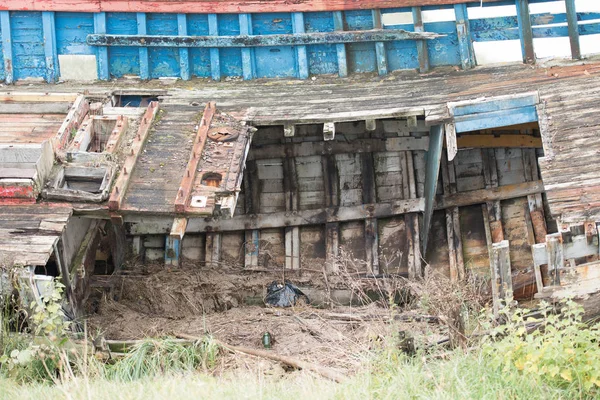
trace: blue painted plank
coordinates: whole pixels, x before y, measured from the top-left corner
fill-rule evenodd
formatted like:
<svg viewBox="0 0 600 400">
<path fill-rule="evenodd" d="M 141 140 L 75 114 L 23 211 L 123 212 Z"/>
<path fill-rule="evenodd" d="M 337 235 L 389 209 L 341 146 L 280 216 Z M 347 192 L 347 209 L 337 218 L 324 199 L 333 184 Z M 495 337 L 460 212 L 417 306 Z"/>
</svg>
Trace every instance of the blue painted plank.
<svg viewBox="0 0 600 400">
<path fill-rule="evenodd" d="M 193 76 L 203 77 L 207 78 L 211 77 L 211 53 L 213 49 L 205 48 L 189 48 L 189 54 L 190 74 Z M 197 35 L 208 36 L 210 31 L 210 19 L 208 14 L 187 14 L 187 31 L 188 35 Z M 213 23 L 217 24 L 216 19 Z"/>
<path fill-rule="evenodd" d="M 253 57 L 253 53 L 252 49 L 248 48 L 242 48 L 242 61 L 243 79 L 248 80 L 253 79 L 255 75 L 255 70 L 253 67 L 254 62 Z M 240 35 L 252 35 L 252 27 L 251 18 L 252 18 L 250 14 L 239 14 Z"/>
<path fill-rule="evenodd" d="M 424 30 L 428 32 L 434 32 L 446 35 L 445 37 L 429 40 L 427 43 L 428 49 L 429 63 L 431 67 L 442 66 L 452 66 L 461 65 L 461 57 L 456 27 L 456 23 L 453 21 L 446 21 L 442 22 L 424 23 Z"/>
<path fill-rule="evenodd" d="M 374 72 L 378 70 L 377 66 L 376 43 L 346 43 L 346 54 L 348 70 L 349 73 L 355 72 L 359 73 L 366 72 Z M 374 22 L 372 10 L 352 10 L 343 12 L 343 31 L 366 31 L 374 29 Z M 392 32 L 392 30 L 388 30 L 385 32 Z"/>
<path fill-rule="evenodd" d="M 521 43 L 522 54 L 524 63 L 535 63 L 535 54 L 533 44 L 533 33 L 531 23 L 528 1 L 526 0 L 515 0 L 515 4 L 517 9 L 517 17 L 519 29 L 519 35 Z"/>
<path fill-rule="evenodd" d="M 46 65 L 44 45 L 42 16 L 42 12 L 10 12 L 10 18 L 12 49 L 12 64 L 14 80 L 18 80 L 32 77 L 37 78 L 46 78 Z"/>
<path fill-rule="evenodd" d="M 150 75 L 149 68 L 149 56 L 147 47 L 141 47 L 139 50 L 139 74 L 140 78 L 144 80 L 149 79 Z M 141 13 L 137 13 L 137 31 L 139 35 L 143 35 L 147 34 L 147 22 L 146 13 Z"/>
<path fill-rule="evenodd" d="M 260 78 L 265 77 L 269 78 L 294 77 L 298 76 L 297 69 L 296 52 L 295 47 L 280 45 L 276 46 L 257 47 L 253 49 L 254 55 L 254 67 L 255 77 Z M 293 26 L 291 13 L 262 13 L 260 14 L 252 14 L 252 40 L 259 37 L 270 38 L 275 38 L 281 35 L 286 35 L 293 36 Z"/>
<path fill-rule="evenodd" d="M 189 53 L 189 49 L 185 48 L 179 48 L 180 64 L 180 76 L 182 80 L 190 80 L 190 70 Z M 188 36 L 187 22 L 187 18 L 186 14 L 177 14 L 178 31 L 178 35 L 183 36 Z"/>
<path fill-rule="evenodd" d="M 386 47 L 384 42 L 376 42 L 375 45 L 377 68 L 379 75 L 385 75 L 388 73 L 387 60 L 387 56 Z M 383 29 L 382 21 L 381 10 L 372 10 L 373 20 L 373 29 Z"/>
<path fill-rule="evenodd" d="M 461 4 L 454 5 L 456 21 L 456 27 L 459 45 L 459 49 L 461 57 L 461 64 L 463 69 L 469 69 L 475 67 L 475 59 L 471 36 L 470 33 L 470 27 L 468 19 L 467 8 L 465 4 Z"/>
<path fill-rule="evenodd" d="M 43 33 L 46 70 L 46 81 L 50 83 L 57 81 L 59 74 L 56 41 L 55 16 L 54 12 L 46 12 L 42 12 Z"/>
<path fill-rule="evenodd" d="M 529 106 L 536 105 L 538 101 L 538 96 L 534 94 L 524 96 L 515 98 L 502 99 L 457 106 L 450 105 L 452 108 L 452 114 L 456 117 L 480 113 L 487 113 L 497 111 L 520 108 Z"/>
<path fill-rule="evenodd" d="M 102 80 L 107 80 L 110 78 L 109 73 L 109 65 L 108 48 L 98 48 L 96 56 L 97 58 L 97 66 L 98 78 Z M 105 12 L 103 12 L 94 14 L 94 33 L 99 34 L 107 33 L 107 18 Z"/>
<path fill-rule="evenodd" d="M 13 68 L 12 45 L 10 21 L 10 16 L 9 11 L 0 11 L 0 27 L 2 38 L 3 67 L 5 82 L 10 85 L 14 80 Z"/>
<path fill-rule="evenodd" d="M 211 48 L 210 51 L 211 76 L 213 80 L 217 81 L 221 81 L 221 73 L 220 52 L 218 48 Z M 218 18 L 217 14 L 208 14 L 208 23 L 209 35 L 214 36 L 219 36 L 218 22 Z"/>
<path fill-rule="evenodd" d="M 228 76 L 234 76 L 241 77 L 243 73 L 241 50 L 240 48 L 225 48 L 219 49 L 220 59 L 221 75 Z M 218 14 L 218 31 L 219 35 L 228 36 L 240 35 L 240 23 L 239 16 L 235 14 Z"/>
<path fill-rule="evenodd" d="M 177 48 L 149 48 L 149 56 L 150 78 L 169 77 L 180 77 L 180 56 Z M 160 13 L 151 13 L 147 15 L 147 29 L 149 35 L 169 35 L 178 36 L 178 23 L 176 14 Z"/>
<path fill-rule="evenodd" d="M 514 40 L 519 39 L 518 21 L 516 16 L 508 16 L 504 17 L 500 17 L 480 19 L 474 19 L 469 21 L 470 29 L 472 37 L 476 41 Z"/>
<path fill-rule="evenodd" d="M 97 54 L 92 46 L 87 45 L 86 40 L 87 34 L 94 34 L 94 22 L 92 13 L 55 12 L 55 19 L 57 47 L 58 54 L 91 55 Z"/>
<path fill-rule="evenodd" d="M 422 40 L 416 42 L 416 48 L 418 60 L 419 70 L 420 73 L 424 73 L 428 72 L 430 67 L 429 60 L 429 56 L 428 45 L 426 41 Z M 425 30 L 422 17 L 422 12 L 421 7 L 413 7 L 412 11 L 414 30 L 416 32 L 424 32 Z"/>
<path fill-rule="evenodd" d="M 338 73 L 340 77 L 346 77 L 348 74 L 347 59 L 346 48 L 345 44 L 336 44 L 337 59 L 338 67 Z M 343 11 L 337 11 L 333 13 L 333 20 L 334 30 L 339 31 L 344 31 L 343 16 Z"/>
<path fill-rule="evenodd" d="M 526 123 L 535 122 L 538 120 L 536 106 L 527 106 L 520 108 L 496 111 L 485 113 L 466 115 L 455 118 L 455 125 L 457 133 L 474 131 L 508 126 Z"/>
<path fill-rule="evenodd" d="M 165 264 L 169 264 L 178 265 L 180 257 L 181 244 L 181 240 L 177 238 L 173 238 L 170 236 L 166 236 L 165 245 L 165 257 L 164 255 Z"/>
<path fill-rule="evenodd" d="M 318 45 L 307 45 L 307 53 L 309 69 L 309 74 L 333 74 L 338 72 L 337 55 L 336 46 L 331 44 L 322 44 Z M 333 13 L 329 12 L 309 12 L 304 14 L 305 28 L 307 33 L 324 32 L 330 32 L 334 31 L 333 18 Z"/>
<path fill-rule="evenodd" d="M 426 157 L 426 165 L 424 189 L 424 197 L 425 201 L 423 217 L 423 229 L 421 237 L 422 243 L 422 255 L 427 254 L 427 248 L 433 213 L 435 197 L 437 190 L 443 145 L 443 128 L 440 124 L 430 127 L 430 135 L 429 146 Z"/>
<path fill-rule="evenodd" d="M 300 79 L 304 79 L 308 78 L 309 72 L 308 65 L 307 50 L 307 46 L 296 46 L 296 53 L 298 68 L 298 76 Z M 304 13 L 298 12 L 292 14 L 293 33 L 305 33 Z"/>
<path fill-rule="evenodd" d="M 126 75 L 132 75 L 141 76 L 140 68 L 139 49 L 131 47 L 111 47 L 108 52 L 109 62 L 109 72 L 111 77 L 120 77 Z M 107 33 L 112 34 L 118 34 L 133 35 L 137 34 L 138 28 L 137 17 L 137 13 L 107 13 L 106 16 Z"/>
</svg>

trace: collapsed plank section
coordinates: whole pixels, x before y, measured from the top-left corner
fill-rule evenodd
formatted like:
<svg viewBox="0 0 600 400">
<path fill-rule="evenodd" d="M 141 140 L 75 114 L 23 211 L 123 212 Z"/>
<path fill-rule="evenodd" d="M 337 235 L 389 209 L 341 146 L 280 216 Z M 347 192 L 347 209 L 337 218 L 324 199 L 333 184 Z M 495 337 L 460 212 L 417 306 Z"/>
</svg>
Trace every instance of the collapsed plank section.
<svg viewBox="0 0 600 400">
<path fill-rule="evenodd" d="M 128 154 L 122 167 L 118 178 L 114 185 L 108 204 L 110 210 L 115 211 L 119 209 L 129 185 L 130 175 L 133 170 L 148 136 L 150 129 L 159 109 L 159 102 L 151 102 L 140 122 L 138 132 L 133 141 L 131 148 L 130 154 Z"/>
</svg>

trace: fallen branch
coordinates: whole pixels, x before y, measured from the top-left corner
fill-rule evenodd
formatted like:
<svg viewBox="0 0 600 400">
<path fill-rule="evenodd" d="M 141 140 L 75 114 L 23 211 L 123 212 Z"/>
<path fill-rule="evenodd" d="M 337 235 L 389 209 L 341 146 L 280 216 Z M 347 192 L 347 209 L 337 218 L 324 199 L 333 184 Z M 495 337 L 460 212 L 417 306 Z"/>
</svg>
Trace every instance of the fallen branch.
<svg viewBox="0 0 600 400">
<path fill-rule="evenodd" d="M 232 352 L 237 352 L 255 356 L 268 359 L 282 363 L 297 369 L 305 369 L 317 373 L 326 378 L 339 383 L 343 381 L 345 378 L 342 374 L 329 368 L 297 359 L 292 357 L 278 355 L 267 351 L 238 346 L 229 345 L 217 339 L 213 339 L 219 346 Z M 182 333 L 176 333 L 175 336 L 184 339 L 196 341 L 200 341 L 203 339 Z"/>
</svg>

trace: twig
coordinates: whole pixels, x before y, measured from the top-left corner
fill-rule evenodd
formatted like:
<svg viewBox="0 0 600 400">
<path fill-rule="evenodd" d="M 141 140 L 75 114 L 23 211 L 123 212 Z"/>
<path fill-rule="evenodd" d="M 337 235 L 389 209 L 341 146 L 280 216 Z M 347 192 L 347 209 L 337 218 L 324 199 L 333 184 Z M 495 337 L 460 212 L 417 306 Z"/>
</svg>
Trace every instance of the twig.
<svg viewBox="0 0 600 400">
<path fill-rule="evenodd" d="M 278 355 L 267 351 L 238 346 L 229 345 L 217 339 L 212 339 L 221 347 L 232 352 L 237 352 L 255 356 L 272 360 L 288 365 L 297 369 L 303 369 L 315 372 L 324 377 L 339 383 L 344 381 L 345 377 L 338 372 L 323 366 L 311 363 L 287 356 Z M 189 335 L 180 333 L 176 333 L 175 336 L 180 338 L 197 341 L 203 340 L 200 338 Z"/>
</svg>

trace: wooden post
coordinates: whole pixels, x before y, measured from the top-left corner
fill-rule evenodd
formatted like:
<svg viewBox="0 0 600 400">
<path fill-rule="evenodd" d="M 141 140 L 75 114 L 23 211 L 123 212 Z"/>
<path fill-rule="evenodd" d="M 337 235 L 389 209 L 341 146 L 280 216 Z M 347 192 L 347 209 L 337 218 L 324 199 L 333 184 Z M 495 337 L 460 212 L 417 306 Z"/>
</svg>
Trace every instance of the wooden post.
<svg viewBox="0 0 600 400">
<path fill-rule="evenodd" d="M 519 28 L 519 34 L 521 43 L 523 62 L 529 64 L 534 64 L 536 60 L 533 43 L 533 34 L 530 16 L 528 0 L 515 0 L 517 11 L 517 17 Z"/>
<path fill-rule="evenodd" d="M 490 261 L 492 277 L 492 285 L 493 303 L 494 315 L 498 316 L 499 311 L 503 306 L 512 302 L 513 298 L 513 294 L 509 243 L 506 239 L 498 243 L 492 244 L 492 255 Z"/>
<path fill-rule="evenodd" d="M 565 0 L 568 26 L 568 30 L 571 50 L 572 59 L 581 59 L 581 53 L 579 37 L 578 24 L 577 14 L 576 9 L 575 0 Z"/>
<path fill-rule="evenodd" d="M 221 234 L 213 232 L 206 232 L 205 253 L 205 265 L 208 267 L 218 267 L 220 260 L 221 238 Z"/>
<path fill-rule="evenodd" d="M 303 79 L 308 78 L 309 72 L 308 60 L 307 55 L 307 50 L 306 46 L 296 46 L 297 68 L 298 78 Z M 300 12 L 293 12 L 292 15 L 292 23 L 293 33 L 305 33 L 304 13 Z"/>
<path fill-rule="evenodd" d="M 251 48 L 241 48 L 242 57 L 242 61 L 243 79 L 248 80 L 255 78 L 254 54 L 254 50 Z M 239 14 L 240 35 L 252 35 L 252 29 L 251 14 Z"/>
<path fill-rule="evenodd" d="M 564 256 L 562 242 L 562 237 L 561 233 L 554 233 L 546 236 L 546 247 L 548 264 L 548 273 L 551 278 L 551 286 L 560 286 L 560 272 L 564 267 Z"/>
<path fill-rule="evenodd" d="M 284 190 L 286 211 L 297 211 L 299 198 L 295 158 L 288 157 L 283 160 Z M 285 269 L 300 269 L 300 235 L 298 226 L 285 227 Z"/>
<path fill-rule="evenodd" d="M 325 207 L 330 208 L 339 207 L 340 203 L 339 176 L 336 160 L 334 155 L 326 155 L 322 157 L 324 191 L 325 195 Z M 337 271 L 337 266 L 336 259 L 339 254 L 339 224 L 336 222 L 326 223 L 325 230 L 326 252 L 326 270 L 329 272 Z"/>
<path fill-rule="evenodd" d="M 0 11 L 0 27 L 2 43 L 2 49 L 4 65 L 5 81 L 8 85 L 9 84 L 13 83 L 14 79 L 13 61 L 12 46 L 12 42 L 10 18 L 10 11 Z"/>
<path fill-rule="evenodd" d="M 528 195 L 528 208 L 535 239 L 535 243 L 544 243 L 547 232 L 545 220 L 543 206 L 543 201 L 541 193 Z M 535 149 L 522 149 L 524 169 L 525 179 L 527 181 L 533 181 L 538 180 L 538 170 L 537 161 L 535 153 Z"/>
<path fill-rule="evenodd" d="M 210 48 L 211 77 L 215 81 L 221 81 L 220 52 L 218 48 Z M 218 27 L 218 18 L 217 14 L 208 14 L 208 19 L 209 35 L 214 36 L 219 36 Z"/>
<path fill-rule="evenodd" d="M 446 228 L 449 253 L 450 275 L 451 280 L 455 281 L 464 279 L 465 275 L 462 244 L 462 240 L 460 228 L 459 207 L 446 208 Z M 444 187 L 444 195 L 456 194 L 457 190 L 454 163 L 448 161 L 442 155 L 442 176 Z"/>
<path fill-rule="evenodd" d="M 165 264 L 168 265 L 178 266 L 180 262 L 181 242 L 185 234 L 186 226 L 187 228 L 188 219 L 184 217 L 179 217 L 174 219 L 171 229 L 170 234 L 166 237 L 165 246 Z"/>
<path fill-rule="evenodd" d="M 468 15 L 467 10 L 467 5 L 463 3 L 454 5 L 456 21 L 456 27 L 459 44 L 459 48 L 461 57 L 461 64 L 463 69 L 471 69 L 476 65 L 472 41 L 470 32 Z"/>
<path fill-rule="evenodd" d="M 139 57 L 140 79 L 145 80 L 150 79 L 149 64 L 149 53 L 147 47 L 139 47 Z M 147 35 L 147 22 L 146 13 L 138 12 L 137 15 L 137 29 L 138 35 Z"/>
<path fill-rule="evenodd" d="M 365 247 L 367 266 L 368 271 L 376 275 L 380 273 L 379 268 L 378 245 L 378 231 L 376 218 L 367 218 L 365 221 Z M 371 152 L 361 153 L 361 172 L 363 185 L 362 198 L 363 204 L 372 204 L 376 202 L 375 174 L 374 169 L 373 155 Z"/>
<path fill-rule="evenodd" d="M 418 58 L 419 62 L 419 73 L 425 73 L 429 71 L 429 62 L 427 40 L 417 40 L 416 42 Z M 412 10 L 414 29 L 415 32 L 425 32 L 423 23 L 421 7 L 413 7 Z"/>
<path fill-rule="evenodd" d="M 338 68 L 338 73 L 340 77 L 347 77 L 348 74 L 346 48 L 345 43 L 340 43 L 336 45 Z M 334 31 L 344 31 L 344 11 L 334 11 L 333 13 Z"/>
<path fill-rule="evenodd" d="M 56 38 L 55 15 L 54 11 L 44 11 L 42 14 L 45 59 L 46 65 L 46 81 L 50 83 L 57 81 L 59 76 L 57 48 Z"/>
<path fill-rule="evenodd" d="M 423 221 L 422 254 L 425 255 L 426 253 L 434 206 L 435 196 L 437 188 L 441 159 L 443 144 L 443 125 L 435 125 L 430 128 L 430 134 L 429 149 L 427 153 L 425 185 L 424 189 L 425 207 Z"/>
<path fill-rule="evenodd" d="M 106 46 L 98 46 L 96 50 L 97 61 L 98 77 L 101 80 L 109 80 L 110 78 L 109 70 L 108 49 Z M 99 34 L 107 34 L 106 19 L 106 12 L 100 12 L 98 13 L 94 13 L 94 33 Z"/>
<path fill-rule="evenodd" d="M 487 211 L 492 243 L 497 243 L 503 241 L 504 239 L 500 201 L 494 201 L 490 202 L 487 202 Z M 498 186 L 498 177 L 495 152 L 495 149 L 481 149 L 483 164 L 485 185 L 486 189 L 497 188 Z"/>
<path fill-rule="evenodd" d="M 190 78 L 189 48 L 179 48 L 180 64 L 180 76 L 182 80 L 189 80 Z M 187 14 L 177 14 L 178 28 L 178 36 L 187 36 Z"/>
<path fill-rule="evenodd" d="M 384 42 L 376 42 L 375 45 L 376 56 L 377 68 L 379 75 L 386 75 L 388 71 L 387 62 L 387 56 Z M 382 25 L 381 10 L 379 9 L 372 10 L 373 20 L 373 29 L 383 29 Z"/>
<path fill-rule="evenodd" d="M 260 196 L 258 170 L 257 165 L 255 160 L 249 160 L 246 164 L 245 176 L 243 181 L 244 185 L 244 194 L 245 210 L 246 214 L 252 214 L 257 215 L 260 211 Z M 260 231 L 256 229 L 245 231 L 245 244 L 244 248 L 245 254 L 245 268 L 258 267 L 258 262 L 260 238 Z"/>
</svg>

